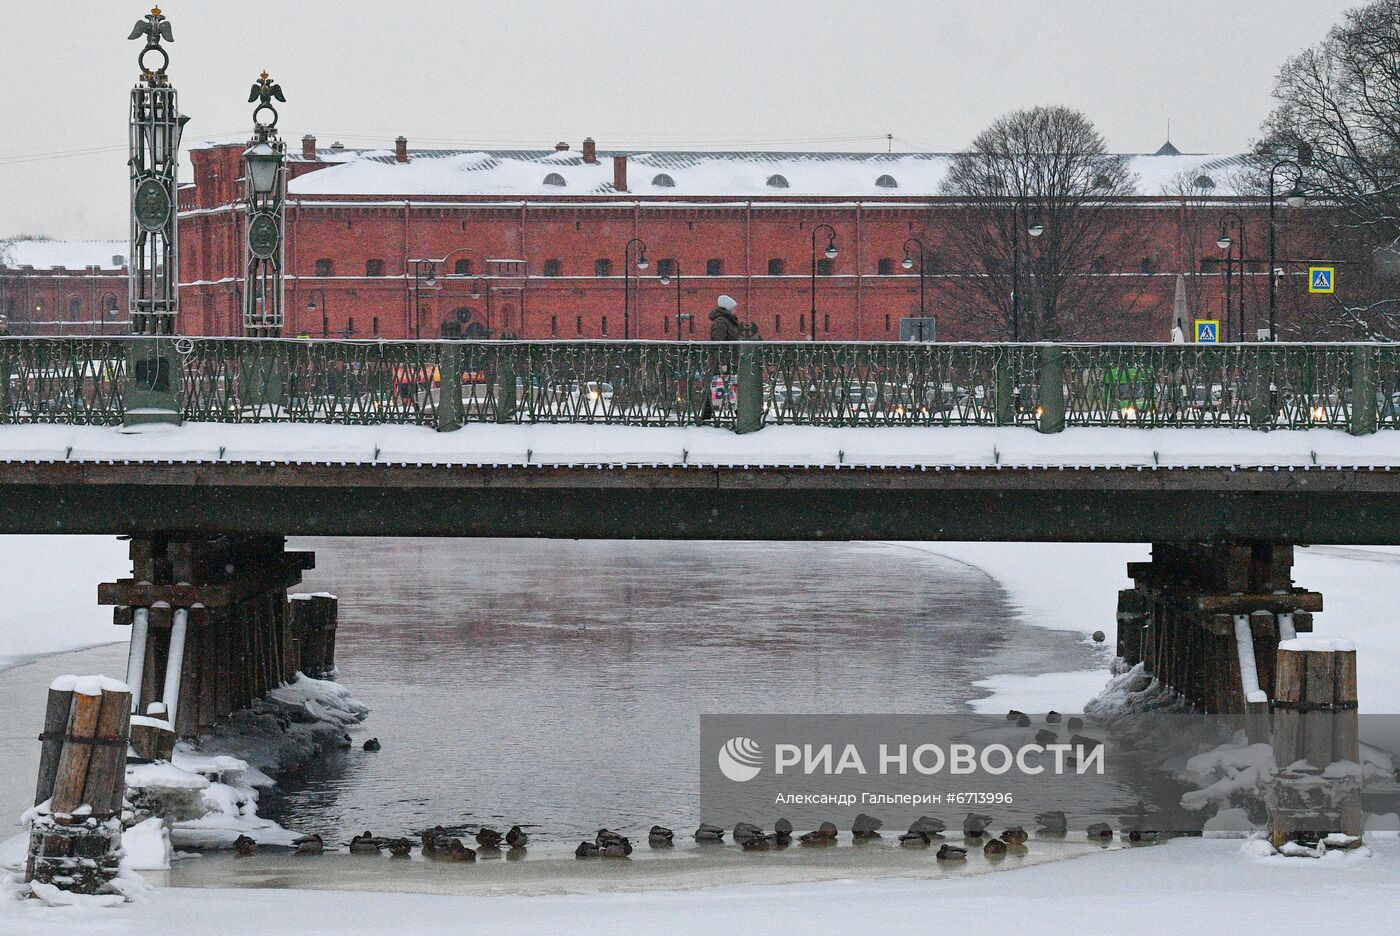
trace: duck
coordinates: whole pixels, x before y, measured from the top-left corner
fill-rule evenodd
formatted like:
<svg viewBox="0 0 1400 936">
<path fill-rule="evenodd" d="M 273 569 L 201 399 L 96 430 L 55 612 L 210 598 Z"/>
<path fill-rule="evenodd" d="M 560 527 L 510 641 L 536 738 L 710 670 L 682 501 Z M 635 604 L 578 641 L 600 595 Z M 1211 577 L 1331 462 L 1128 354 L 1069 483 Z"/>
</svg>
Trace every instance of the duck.
<svg viewBox="0 0 1400 936">
<path fill-rule="evenodd" d="M 802 845 L 822 847 L 835 844 L 838 834 L 838 830 L 834 823 L 823 821 L 817 829 L 802 835 L 799 840 Z"/>
<path fill-rule="evenodd" d="M 774 843 L 771 839 L 760 832 L 759 835 L 748 838 L 741 843 L 742 850 L 747 852 L 760 851 L 768 851 L 773 847 Z"/>
<path fill-rule="evenodd" d="M 931 843 L 931 838 L 928 833 L 920 829 L 911 828 L 910 830 L 904 833 L 899 836 L 899 842 L 902 847 L 911 848 L 927 848 Z"/>
<path fill-rule="evenodd" d="M 1044 812 L 1036 815 L 1034 819 L 1040 826 L 1039 833 L 1046 834 L 1064 835 L 1067 831 L 1067 819 L 1065 813 L 1057 810 Z"/>
<path fill-rule="evenodd" d="M 255 840 L 246 835 L 241 834 L 233 841 L 233 848 L 237 856 L 242 857 L 247 857 L 256 853 L 257 849 L 257 844 Z"/>
<path fill-rule="evenodd" d="M 1071 733 L 1075 733 L 1083 729 L 1084 725 L 1084 721 L 1082 717 L 1076 716 L 1070 716 L 1066 722 L 1066 726 Z"/>
<path fill-rule="evenodd" d="M 1001 834 L 1000 839 L 1008 845 L 1024 845 L 1028 838 L 1026 831 L 1020 825 L 1014 825 L 1006 828 Z"/>
<path fill-rule="evenodd" d="M 1022 728 L 1029 727 L 1031 723 L 1029 716 L 1024 713 L 1017 710 L 1010 710 L 1007 715 L 1007 721 L 1011 722 Z"/>
<path fill-rule="evenodd" d="M 947 843 L 943 843 L 936 854 L 936 859 L 940 861 L 962 861 L 966 859 L 967 850 L 963 847 Z"/>
<path fill-rule="evenodd" d="M 991 838 L 984 844 L 983 851 L 985 857 L 994 859 L 1004 857 L 1007 851 L 1007 847 L 1006 843 L 996 838 Z"/>
<path fill-rule="evenodd" d="M 771 837 L 777 847 L 785 847 L 791 843 L 793 832 L 793 826 L 791 822 L 785 818 L 781 818 L 774 824 L 774 831 Z"/>
<path fill-rule="evenodd" d="M 745 845 L 752 840 L 764 838 L 764 831 L 758 826 L 748 822 L 740 822 L 735 825 L 732 835 L 734 842 L 741 845 Z"/>
<path fill-rule="evenodd" d="M 653 848 L 665 848 L 672 847 L 674 843 L 674 834 L 672 830 L 655 824 L 648 833 L 648 844 Z"/>
<path fill-rule="evenodd" d="M 597 844 L 585 840 L 580 842 L 575 851 L 575 856 L 580 859 L 597 857 L 602 852 Z"/>
<path fill-rule="evenodd" d="M 519 825 L 513 825 L 508 831 L 505 836 L 505 841 L 508 846 L 513 849 L 517 849 L 527 847 L 529 840 L 528 835 L 523 831 Z"/>
<path fill-rule="evenodd" d="M 987 826 L 993 821 L 993 817 L 987 815 L 975 813 L 969 813 L 963 823 L 964 836 L 971 838 L 979 838 L 986 833 Z"/>
<path fill-rule="evenodd" d="M 882 820 L 860 812 L 852 824 L 852 836 L 856 841 L 876 839 L 880 837 L 878 833 L 883 824 Z"/>
<path fill-rule="evenodd" d="M 1091 636 L 1091 638 L 1095 644 L 1103 644 L 1106 640 L 1106 634 L 1101 630 L 1096 630 Z"/>
<path fill-rule="evenodd" d="M 940 834 L 946 830 L 946 823 L 937 817 L 921 816 L 909 827 L 909 832 L 921 831 L 932 837 Z"/>
<path fill-rule="evenodd" d="M 707 823 L 702 823 L 698 828 L 694 835 L 695 841 L 706 843 L 719 843 L 723 841 L 724 830 L 722 827 Z"/>
<path fill-rule="evenodd" d="M 605 829 L 600 829 L 595 838 L 595 844 L 605 857 L 625 857 L 630 855 L 633 849 L 629 839 L 621 834 Z"/>
<path fill-rule="evenodd" d="M 1056 732 L 1047 728 L 1043 728 L 1038 730 L 1035 736 L 1035 743 L 1043 747 L 1047 747 L 1052 744 L 1055 744 L 1058 740 L 1058 736 Z"/>
<path fill-rule="evenodd" d="M 363 743 L 363 750 L 367 752 L 377 752 L 381 750 L 381 744 L 377 738 L 370 738 Z"/>
<path fill-rule="evenodd" d="M 498 848 L 503 839 L 502 835 L 493 828 L 482 826 L 477 832 L 475 836 L 475 840 L 481 848 L 488 849 L 494 849 Z"/>
<path fill-rule="evenodd" d="M 407 838 L 401 838 L 392 840 L 386 843 L 391 856 L 395 858 L 405 858 L 410 857 L 411 851 L 413 844 L 412 840 Z"/>
<path fill-rule="evenodd" d="M 1111 840 L 1113 836 L 1112 828 L 1106 823 L 1101 822 L 1090 824 L 1085 832 L 1090 840 Z"/>
<path fill-rule="evenodd" d="M 464 863 L 475 862 L 477 855 L 476 851 L 468 847 L 458 838 L 449 838 L 446 847 L 438 848 L 438 858 L 449 862 Z"/>
<path fill-rule="evenodd" d="M 1061 714 L 1051 709 L 1045 716 L 1045 722 L 1048 724 L 1057 724 L 1061 722 L 1062 718 Z"/>
<path fill-rule="evenodd" d="M 349 850 L 351 854 L 358 854 L 365 855 L 372 854 L 379 855 L 382 843 L 367 830 L 361 835 L 354 836 L 349 844 Z"/>
<path fill-rule="evenodd" d="M 310 834 L 297 839 L 292 843 L 295 847 L 297 855 L 321 855 L 324 850 L 324 842 L 320 834 Z"/>
<path fill-rule="evenodd" d="M 1149 830 L 1133 829 L 1128 834 L 1128 841 L 1133 844 L 1155 844 L 1164 839 L 1161 832 L 1153 830 Z"/>
</svg>

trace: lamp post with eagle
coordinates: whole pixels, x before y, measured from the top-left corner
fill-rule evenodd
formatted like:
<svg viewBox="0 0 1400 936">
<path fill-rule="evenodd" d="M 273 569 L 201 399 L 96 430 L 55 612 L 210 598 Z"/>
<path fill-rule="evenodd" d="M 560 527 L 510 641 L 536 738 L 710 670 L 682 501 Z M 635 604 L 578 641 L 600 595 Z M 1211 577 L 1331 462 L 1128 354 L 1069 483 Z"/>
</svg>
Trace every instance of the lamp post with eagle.
<svg viewBox="0 0 1400 936">
<path fill-rule="evenodd" d="M 246 210 L 245 225 L 245 271 L 243 297 L 243 321 L 245 334 L 251 337 L 279 337 L 284 324 L 284 282 L 285 176 L 286 146 L 277 133 L 278 113 L 271 101 L 286 102 L 281 87 L 264 71 L 251 89 L 249 103 L 257 103 L 254 113 L 254 138 L 242 155 Z"/>
</svg>

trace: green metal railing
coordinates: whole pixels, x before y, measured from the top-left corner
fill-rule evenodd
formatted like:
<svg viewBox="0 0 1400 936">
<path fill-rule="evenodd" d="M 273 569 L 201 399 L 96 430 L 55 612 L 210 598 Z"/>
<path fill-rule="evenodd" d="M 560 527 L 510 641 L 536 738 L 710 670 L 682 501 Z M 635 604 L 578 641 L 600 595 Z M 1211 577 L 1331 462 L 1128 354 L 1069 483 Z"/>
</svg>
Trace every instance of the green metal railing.
<svg viewBox="0 0 1400 936">
<path fill-rule="evenodd" d="M 365 341 L 117 337 L 109 338 L 0 338 L 0 423 L 118 425 L 149 411 L 150 401 L 164 399 L 186 421 L 424 425 L 448 431 L 470 423 L 552 423 L 654 426 L 710 424 L 747 432 L 769 425 L 856 427 L 1025 426 L 1048 432 L 1080 426 L 1288 429 L 1331 428 L 1362 434 L 1400 426 L 1400 346 L 1368 344 L 1163 345 L 1159 344 L 1001 344 Z"/>
</svg>

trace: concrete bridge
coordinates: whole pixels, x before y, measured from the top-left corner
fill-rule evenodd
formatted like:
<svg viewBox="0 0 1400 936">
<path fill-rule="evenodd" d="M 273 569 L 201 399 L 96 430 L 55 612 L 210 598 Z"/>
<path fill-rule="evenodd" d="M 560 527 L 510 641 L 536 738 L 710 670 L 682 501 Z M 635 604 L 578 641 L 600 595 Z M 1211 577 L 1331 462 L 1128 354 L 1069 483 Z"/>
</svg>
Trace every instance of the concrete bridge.
<svg viewBox="0 0 1400 936">
<path fill-rule="evenodd" d="M 306 665 L 332 667 L 334 622 L 297 612 L 286 593 L 315 558 L 283 550 L 286 535 L 575 537 L 579 538 L 1017 540 L 1153 542 L 1153 561 L 1129 570 L 1137 585 L 1119 595 L 1118 649 L 1208 712 L 1257 713 L 1276 705 L 1356 706 L 1330 681 L 1319 699 L 1277 699 L 1280 645 L 1309 630 L 1323 597 L 1291 582 L 1294 543 L 1400 543 L 1400 354 L 1374 345 L 913 345 L 238 341 L 173 339 L 0 340 L 0 532 L 130 535 L 133 577 L 102 586 L 100 596 L 134 632 L 130 680 L 159 743 L 206 726 Z"/>
</svg>

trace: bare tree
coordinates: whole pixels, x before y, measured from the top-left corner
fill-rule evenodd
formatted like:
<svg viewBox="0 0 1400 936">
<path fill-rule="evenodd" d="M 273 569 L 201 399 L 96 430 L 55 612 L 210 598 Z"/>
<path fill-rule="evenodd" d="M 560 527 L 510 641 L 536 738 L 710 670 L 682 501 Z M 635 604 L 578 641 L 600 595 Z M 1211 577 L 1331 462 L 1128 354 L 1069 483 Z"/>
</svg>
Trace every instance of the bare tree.
<svg viewBox="0 0 1400 936">
<path fill-rule="evenodd" d="M 1311 146 L 1312 160 L 1306 171 L 1306 190 L 1321 202 L 1324 210 L 1308 213 L 1312 238 L 1327 245 L 1332 258 L 1349 261 L 1343 272 L 1346 288 L 1340 289 L 1330 305 L 1308 306 L 1315 310 L 1288 330 L 1309 337 L 1353 337 L 1394 340 L 1400 337 L 1400 298 L 1396 291 L 1400 230 L 1400 0 L 1378 0 L 1349 12 L 1322 42 L 1300 53 L 1283 65 L 1274 92 L 1278 105 L 1264 125 L 1261 161 L 1273 152 L 1292 151 L 1302 142 Z"/>
<path fill-rule="evenodd" d="M 1141 245 L 1141 225 L 1113 224 L 1111 202 L 1136 194 L 1136 180 L 1123 158 L 1108 153 L 1102 137 L 1084 114 L 1066 107 L 1040 107 L 1004 115 L 974 139 L 969 149 L 955 156 L 943 186 L 944 194 L 959 198 L 963 204 L 949 216 L 944 241 L 950 266 L 965 275 L 951 277 L 951 284 L 967 299 L 967 314 L 983 323 L 992 335 L 1034 340 L 1075 338 L 1114 328 L 1116 317 L 1131 311 L 1142 291 L 1135 277 L 1113 276 L 1107 266 L 1110 257 L 1136 255 Z"/>
</svg>

